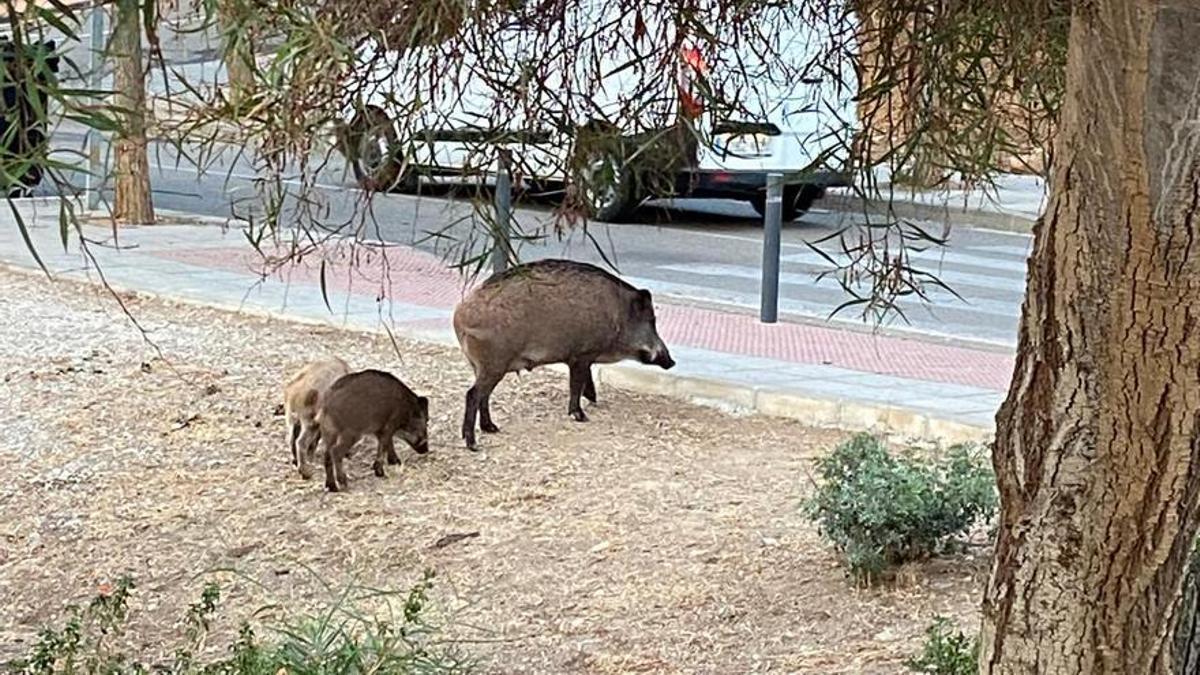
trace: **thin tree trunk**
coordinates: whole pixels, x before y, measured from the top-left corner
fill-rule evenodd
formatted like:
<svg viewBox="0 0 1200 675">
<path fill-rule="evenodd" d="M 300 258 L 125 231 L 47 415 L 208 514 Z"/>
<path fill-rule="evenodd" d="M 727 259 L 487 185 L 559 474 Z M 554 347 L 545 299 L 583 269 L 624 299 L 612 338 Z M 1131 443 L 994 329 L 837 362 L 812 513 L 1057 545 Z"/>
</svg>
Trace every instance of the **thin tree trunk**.
<svg viewBox="0 0 1200 675">
<path fill-rule="evenodd" d="M 236 105 L 246 97 L 252 89 L 253 83 L 252 58 L 253 60 L 253 36 L 241 34 L 231 37 L 231 31 L 237 31 L 238 19 L 236 8 L 232 0 L 220 0 L 217 5 L 218 27 L 221 32 L 223 43 L 223 56 L 227 73 L 227 98 Z"/>
<path fill-rule="evenodd" d="M 1049 206 L 1036 228 L 1013 383 L 998 416 L 994 462 L 1002 500 L 1001 530 L 983 609 L 981 673 L 1175 673 L 1172 638 L 1179 612 L 1180 590 L 1197 531 L 1200 486 L 1200 190 L 1200 3 L 1162 0 L 1093 0 L 1073 6 L 1066 90 Z"/>
<path fill-rule="evenodd" d="M 145 68 L 143 56 L 140 6 L 138 0 L 119 0 L 115 3 L 116 13 L 111 42 L 114 71 L 116 105 L 122 110 L 123 125 L 115 140 L 115 179 L 114 218 L 119 224 L 154 224 L 155 218 L 151 195 L 147 152 L 146 123 Z"/>
</svg>

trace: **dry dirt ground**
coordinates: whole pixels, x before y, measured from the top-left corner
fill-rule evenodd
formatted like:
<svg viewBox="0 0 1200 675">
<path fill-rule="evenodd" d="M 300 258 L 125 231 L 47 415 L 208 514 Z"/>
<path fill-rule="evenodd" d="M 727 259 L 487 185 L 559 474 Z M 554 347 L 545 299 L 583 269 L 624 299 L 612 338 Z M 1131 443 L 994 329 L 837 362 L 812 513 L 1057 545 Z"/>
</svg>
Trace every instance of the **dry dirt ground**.
<svg viewBox="0 0 1200 675">
<path fill-rule="evenodd" d="M 973 631 L 984 561 L 962 557 L 913 567 L 890 589 L 855 590 L 798 507 L 811 488 L 811 462 L 844 435 L 764 417 L 739 416 L 602 386 L 586 425 L 566 417 L 566 380 L 552 371 L 506 379 L 493 400 L 502 434 L 482 437 L 484 452 L 471 455 L 459 442 L 458 423 L 469 370 L 454 349 L 401 342 L 398 356 L 387 338 L 130 297 L 129 306 L 162 353 L 147 344 L 102 290 L 0 271 L 5 300 L 0 305 L 0 456 L 6 477 L 0 483 L 0 662 L 24 653 L 39 627 L 59 619 L 66 603 L 82 601 L 124 572 L 137 579 L 133 629 L 150 655 L 180 631 L 178 620 L 216 568 L 235 568 L 240 575 L 222 574 L 230 630 L 252 609 L 274 601 L 300 611 L 329 597 L 321 583 L 407 588 L 427 567 L 437 570 L 436 607 L 486 672 L 708 672 L 891 673 L 921 644 L 922 631 L 935 613 L 948 614 Z M 279 404 L 281 381 L 309 357 L 339 354 L 354 366 L 388 368 L 432 400 L 431 454 L 421 457 L 402 447 L 405 463 L 380 480 L 370 474 L 370 452 L 358 451 L 348 463 L 350 492 L 326 495 L 320 477 L 303 482 L 291 466 Z M 445 535 L 472 532 L 479 536 L 436 547 Z"/>
</svg>

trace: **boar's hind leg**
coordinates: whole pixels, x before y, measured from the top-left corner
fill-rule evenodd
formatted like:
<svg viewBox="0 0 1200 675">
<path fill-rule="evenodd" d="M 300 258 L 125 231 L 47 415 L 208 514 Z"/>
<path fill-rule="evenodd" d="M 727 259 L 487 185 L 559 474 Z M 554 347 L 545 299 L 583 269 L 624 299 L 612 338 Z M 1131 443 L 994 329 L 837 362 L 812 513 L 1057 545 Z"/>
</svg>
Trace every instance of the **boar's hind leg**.
<svg viewBox="0 0 1200 675">
<path fill-rule="evenodd" d="M 595 386 L 590 365 L 586 370 L 586 380 L 583 387 L 582 396 L 588 400 L 591 403 L 595 404 L 597 401 Z"/>
<path fill-rule="evenodd" d="M 570 378 L 570 386 L 568 411 L 572 418 L 579 422 L 586 422 L 588 419 L 582 408 L 580 398 L 584 391 L 590 378 L 590 362 L 573 362 L 569 364 Z"/>
<path fill-rule="evenodd" d="M 320 441 L 320 428 L 310 420 L 302 426 L 297 442 L 298 467 L 301 475 L 305 480 L 312 477 L 312 469 L 310 465 L 313 460 L 314 455 Z"/>
<path fill-rule="evenodd" d="M 301 432 L 300 423 L 289 418 L 289 429 L 288 440 L 293 457 L 293 466 L 300 466 L 300 461 L 297 446 L 299 436 Z"/>
<path fill-rule="evenodd" d="M 466 395 L 465 408 L 462 429 L 462 435 L 468 449 L 473 451 L 478 449 L 475 432 L 476 421 L 480 411 L 482 403 L 489 400 L 491 393 L 502 377 L 503 373 L 498 375 L 490 373 L 478 373 L 475 384 L 469 389 Z"/>
<path fill-rule="evenodd" d="M 479 424 L 480 430 L 486 433 L 497 433 L 501 430 L 492 420 L 490 412 L 490 401 L 491 391 L 484 395 L 480 396 L 479 405 Z"/>
</svg>

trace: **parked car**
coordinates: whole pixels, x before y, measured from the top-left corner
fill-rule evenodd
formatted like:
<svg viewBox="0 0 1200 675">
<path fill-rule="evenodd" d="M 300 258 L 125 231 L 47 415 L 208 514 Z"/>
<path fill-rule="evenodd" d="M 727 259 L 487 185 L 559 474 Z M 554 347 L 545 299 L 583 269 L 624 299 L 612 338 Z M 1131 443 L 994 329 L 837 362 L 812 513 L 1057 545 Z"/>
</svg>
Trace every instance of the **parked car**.
<svg viewBox="0 0 1200 675">
<path fill-rule="evenodd" d="M 59 64 L 55 41 L 51 40 L 25 45 L 20 54 L 15 43 L 7 36 L 0 36 L 0 60 L 3 64 L 0 74 L 3 108 L 0 112 L 0 165 L 6 170 L 0 173 L 0 186 L 8 197 L 23 196 L 36 188 L 43 178 L 48 128 L 49 93 L 45 87 L 58 76 Z M 38 84 L 35 88 L 27 86 L 31 75 Z M 31 100 L 31 90 L 36 98 Z"/>
<path fill-rule="evenodd" d="M 499 22 L 486 54 L 477 54 L 460 36 L 400 53 L 388 51 L 378 40 L 365 40 L 359 51 L 359 80 L 371 83 L 346 111 L 339 143 L 362 188 L 414 190 L 421 182 L 465 182 L 491 179 L 497 173 L 496 150 L 503 146 L 513 151 L 521 183 L 538 186 L 580 184 L 582 200 L 598 221 L 621 221 L 646 198 L 673 196 L 744 199 L 763 212 L 768 173 L 782 173 L 785 179 L 783 218 L 793 220 L 831 187 L 851 184 L 845 166 L 846 131 L 854 116 L 851 95 L 830 78 L 816 76 L 784 81 L 755 75 L 737 86 L 744 115 L 706 110 L 704 94 L 751 56 L 729 52 L 705 55 L 697 43 L 683 42 L 673 68 L 674 87 L 659 74 L 622 66 L 636 57 L 635 50 L 611 44 L 590 52 L 547 57 L 536 11 Z M 781 57 L 795 64 L 808 62 L 821 38 L 797 27 L 777 36 Z M 570 3 L 576 13 L 562 25 L 604 27 L 610 7 L 601 0 Z M 534 90 L 544 94 L 535 106 L 524 106 L 513 92 Z M 450 77 L 426 75 L 449 58 L 459 67 Z M 645 93 L 657 87 L 672 94 L 646 100 Z"/>
</svg>

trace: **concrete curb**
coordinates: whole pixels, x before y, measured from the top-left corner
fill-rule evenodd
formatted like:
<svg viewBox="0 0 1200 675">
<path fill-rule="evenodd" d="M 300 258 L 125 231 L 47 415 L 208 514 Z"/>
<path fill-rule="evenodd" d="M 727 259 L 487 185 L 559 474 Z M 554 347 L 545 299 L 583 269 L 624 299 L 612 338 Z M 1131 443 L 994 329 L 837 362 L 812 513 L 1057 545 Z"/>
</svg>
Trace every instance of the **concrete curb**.
<svg viewBox="0 0 1200 675">
<path fill-rule="evenodd" d="M 913 439 L 934 439 L 949 443 L 990 441 L 994 429 L 929 415 L 903 407 L 872 404 L 859 401 L 811 397 L 793 390 L 748 386 L 700 377 L 674 375 L 656 370 L 620 365 L 598 367 L 596 376 L 600 382 L 624 390 L 663 396 L 733 412 L 747 412 L 794 420 L 811 426 L 852 431 L 866 431 L 901 436 Z"/>
<path fill-rule="evenodd" d="M 1012 215 L 975 209 L 968 209 L 946 205 L 931 205 L 897 198 L 890 203 L 891 211 L 896 217 L 918 220 L 949 223 L 952 219 L 955 224 L 962 226 L 984 228 L 1026 234 L 1031 233 L 1035 220 L 1026 216 Z M 831 194 L 816 203 L 828 208 L 851 212 L 863 210 L 863 201 L 856 196 Z M 869 200 L 866 206 L 872 214 L 884 215 L 888 213 L 889 204 L 883 200 Z"/>
</svg>

